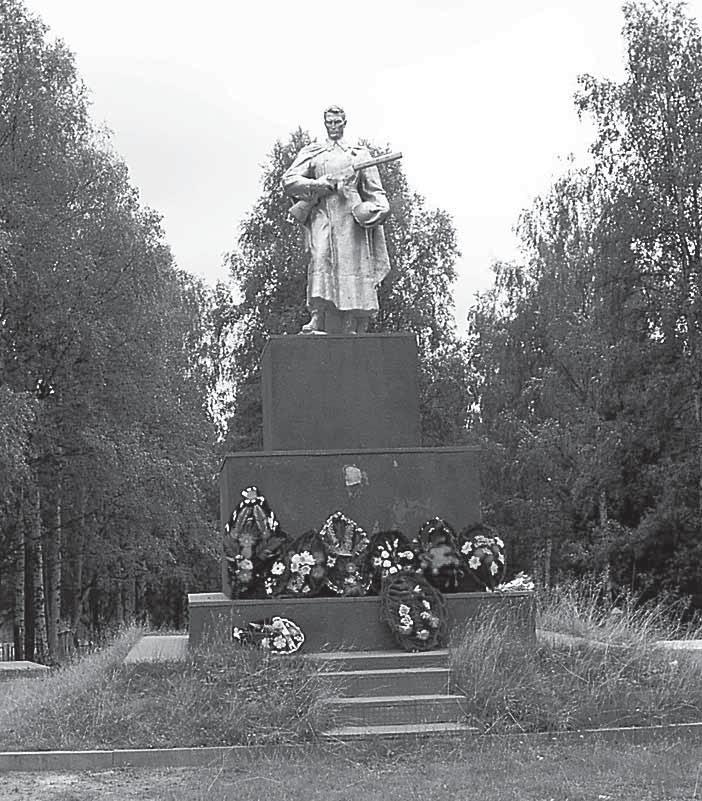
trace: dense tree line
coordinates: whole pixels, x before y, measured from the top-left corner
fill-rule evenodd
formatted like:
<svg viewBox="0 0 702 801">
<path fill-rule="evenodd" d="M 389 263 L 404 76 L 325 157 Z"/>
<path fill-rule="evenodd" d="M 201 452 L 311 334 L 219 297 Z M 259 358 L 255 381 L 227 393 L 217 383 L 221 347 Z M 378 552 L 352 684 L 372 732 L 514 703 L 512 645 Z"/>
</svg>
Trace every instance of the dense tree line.
<svg viewBox="0 0 702 801">
<path fill-rule="evenodd" d="M 18 0 L 0 0 L 0 486 L 0 607 L 12 609 L 16 652 L 44 659 L 56 655 L 58 633 L 65 627 L 84 636 L 107 623 L 151 613 L 169 623 L 182 614 L 184 590 L 216 564 L 217 544 L 213 490 L 215 428 L 207 405 L 212 373 L 208 350 L 212 294 L 191 277 L 175 269 L 156 214 L 143 207 L 123 165 L 89 119 L 85 91 L 64 44 L 48 42 L 44 26 L 28 14 Z"/>
<path fill-rule="evenodd" d="M 559 571 L 603 570 L 615 585 L 650 594 L 668 590 L 693 596 L 702 607 L 702 42 L 698 27 L 680 3 L 656 0 L 625 4 L 626 78 L 620 83 L 583 76 L 577 101 L 580 112 L 593 120 L 597 131 L 589 167 L 570 171 L 520 219 L 525 258 L 522 263 L 497 265 L 495 287 L 471 310 L 472 360 L 480 409 L 478 425 L 486 444 L 488 514 L 516 544 L 515 559 L 534 566 L 546 578 Z"/>
</svg>

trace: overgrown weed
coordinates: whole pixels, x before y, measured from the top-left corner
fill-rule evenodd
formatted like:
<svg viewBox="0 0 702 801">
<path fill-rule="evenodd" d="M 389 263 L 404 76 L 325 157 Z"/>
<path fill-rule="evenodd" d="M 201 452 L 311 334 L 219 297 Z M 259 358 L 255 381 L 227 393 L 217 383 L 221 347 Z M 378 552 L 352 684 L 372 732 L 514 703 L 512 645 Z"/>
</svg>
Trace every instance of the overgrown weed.
<svg viewBox="0 0 702 801">
<path fill-rule="evenodd" d="M 671 639 L 670 610 L 667 606 L 600 606 L 589 586 L 574 586 L 555 590 L 541 599 L 541 626 L 552 631 L 575 634 L 587 640 L 573 646 L 536 642 L 525 637 L 524 632 L 496 613 L 470 624 L 461 638 L 451 649 L 451 664 L 456 687 L 466 695 L 469 719 L 485 732 L 554 731 L 617 725 L 623 726 L 702 721 L 702 660 L 694 653 L 665 650 L 656 646 L 657 639 Z"/>
<path fill-rule="evenodd" d="M 123 665 L 122 660 L 137 636 L 125 636 L 107 652 L 92 656 L 40 683 L 24 681 L 25 688 L 16 687 L 0 713 L 0 749 L 19 750 L 163 747 L 301 742 L 312 737 L 325 715 L 323 701 L 334 690 L 316 665 L 299 656 L 283 657 L 224 642 L 189 652 L 185 660 Z"/>
</svg>

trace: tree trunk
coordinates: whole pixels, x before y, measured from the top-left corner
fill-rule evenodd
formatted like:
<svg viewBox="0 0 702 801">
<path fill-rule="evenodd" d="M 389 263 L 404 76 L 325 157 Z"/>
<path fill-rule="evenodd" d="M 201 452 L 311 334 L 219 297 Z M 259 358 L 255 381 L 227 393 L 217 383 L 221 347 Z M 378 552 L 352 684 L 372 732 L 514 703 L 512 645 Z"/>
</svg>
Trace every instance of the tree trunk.
<svg viewBox="0 0 702 801">
<path fill-rule="evenodd" d="M 61 552 L 62 538 L 62 518 L 61 499 L 59 494 L 56 500 L 53 530 L 48 535 L 46 539 L 46 550 L 47 618 L 47 633 L 49 652 L 52 659 L 57 660 L 61 655 L 59 651 L 59 635 L 61 616 L 61 607 L 62 556 Z"/>
<path fill-rule="evenodd" d="M 21 491 L 13 543 L 15 552 L 14 567 L 13 618 L 13 635 L 15 660 L 24 660 L 25 634 L 25 586 L 26 552 L 24 516 L 24 493 Z"/>
<path fill-rule="evenodd" d="M 32 569 L 33 598 L 32 598 L 34 629 L 34 658 L 41 663 L 46 662 L 48 657 L 47 631 L 44 582 L 44 571 L 41 529 L 41 501 L 39 489 L 37 485 L 34 489 L 33 507 L 31 511 Z"/>
</svg>

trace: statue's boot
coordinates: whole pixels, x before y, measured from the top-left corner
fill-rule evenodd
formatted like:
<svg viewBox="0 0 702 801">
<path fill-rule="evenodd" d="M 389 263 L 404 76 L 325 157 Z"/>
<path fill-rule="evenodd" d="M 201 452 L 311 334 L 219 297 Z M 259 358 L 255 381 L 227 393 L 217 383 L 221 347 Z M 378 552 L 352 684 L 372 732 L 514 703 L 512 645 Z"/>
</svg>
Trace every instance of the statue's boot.
<svg viewBox="0 0 702 801">
<path fill-rule="evenodd" d="M 309 322 L 302 326 L 300 333 L 303 334 L 322 334 L 327 333 L 323 330 L 324 326 L 324 315 L 321 309 L 315 308 L 310 310 L 311 318 Z"/>
<path fill-rule="evenodd" d="M 357 319 L 355 314 L 349 312 L 345 312 L 343 316 L 342 326 L 341 333 L 345 335 L 353 335 L 357 334 Z"/>
</svg>

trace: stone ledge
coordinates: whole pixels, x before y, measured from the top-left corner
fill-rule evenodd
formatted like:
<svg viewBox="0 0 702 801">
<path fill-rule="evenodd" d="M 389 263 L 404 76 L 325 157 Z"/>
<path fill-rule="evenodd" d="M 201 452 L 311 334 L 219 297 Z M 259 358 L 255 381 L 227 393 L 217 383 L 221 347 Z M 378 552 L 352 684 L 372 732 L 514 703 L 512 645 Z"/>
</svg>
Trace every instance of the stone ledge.
<svg viewBox="0 0 702 801">
<path fill-rule="evenodd" d="M 308 744 L 294 745 L 231 746 L 160 749 L 135 749 L 104 751 L 68 751 L 0 752 L 0 771 L 43 772 L 73 772 L 81 770 L 107 770 L 130 767 L 157 768 L 248 765 L 257 755 L 272 758 L 292 757 L 316 746 Z M 671 735 L 702 740 L 702 722 L 683 724 L 673 724 L 643 727 L 602 728 L 559 732 L 530 732 L 501 735 L 482 735 L 473 727 L 462 728 L 458 731 L 435 733 L 466 741 L 466 734 L 476 741 L 488 739 L 504 739 L 564 741 L 589 739 L 638 743 L 653 742 Z M 327 743 L 325 750 L 336 740 L 343 744 L 348 740 L 367 740 L 373 742 L 387 737 L 412 739 L 431 732 L 411 730 L 380 731 L 388 727 L 378 727 L 377 731 L 365 732 L 361 738 L 358 732 L 349 732 L 347 737 L 340 731 L 323 738 Z"/>
</svg>

